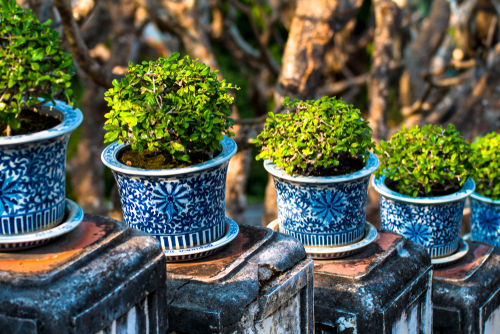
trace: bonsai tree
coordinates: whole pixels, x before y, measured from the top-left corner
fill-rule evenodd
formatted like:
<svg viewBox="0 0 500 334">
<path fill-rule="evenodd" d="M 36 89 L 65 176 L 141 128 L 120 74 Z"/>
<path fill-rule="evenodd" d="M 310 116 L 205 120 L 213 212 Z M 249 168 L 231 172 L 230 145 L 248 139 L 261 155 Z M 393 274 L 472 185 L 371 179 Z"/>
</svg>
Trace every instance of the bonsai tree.
<svg viewBox="0 0 500 334">
<path fill-rule="evenodd" d="M 23 110 L 34 110 L 37 106 L 53 100 L 56 95 L 64 94 L 68 104 L 74 105 L 73 92 L 70 88 L 71 84 L 71 77 L 74 72 L 72 65 L 72 55 L 62 51 L 58 37 L 58 32 L 50 28 L 51 20 L 41 24 L 31 10 L 24 10 L 16 4 L 15 0 L 0 0 L 0 123 L 4 124 L 5 131 L 7 136 L 11 135 L 11 130 L 19 130 L 21 126 L 19 116 Z M 44 101 L 38 100 L 43 97 Z"/>
<path fill-rule="evenodd" d="M 381 175 L 385 175 L 388 187 L 402 194 L 414 197 L 446 195 L 458 191 L 471 174 L 473 166 L 469 161 L 470 146 L 456 130 L 453 124 L 449 124 L 446 129 L 433 125 L 427 125 L 420 128 L 416 125 L 408 129 L 403 125 L 402 130 L 392 136 L 389 141 L 383 141 L 376 147 L 380 158 L 380 167 L 375 173 L 377 178 Z"/>
<path fill-rule="evenodd" d="M 477 138 L 477 141 L 471 144 L 471 152 L 470 159 L 474 167 L 473 172 L 473 178 L 476 184 L 476 188 L 475 191 L 481 195 L 496 200 L 500 199 L 500 156 L 499 152 L 500 146 L 500 134 L 494 133 L 490 133 L 483 137 Z"/>
<path fill-rule="evenodd" d="M 105 143 L 117 140 L 121 143 L 130 144 L 131 152 L 121 158 L 122 162 L 135 167 L 160 168 L 179 167 L 196 163 L 213 158 L 219 149 L 223 135 L 234 136 L 230 129 L 234 122 L 230 117 L 230 105 L 234 98 L 228 94 L 227 89 L 237 87 L 217 79 L 217 71 L 210 71 L 209 67 L 186 56 L 178 61 L 179 53 L 174 53 L 167 59 L 160 58 L 155 62 L 145 62 L 135 65 L 129 63 L 128 72 L 120 82 L 113 80 L 113 87 L 106 92 L 106 100 L 113 109 L 104 116 L 108 119 L 104 128 L 109 132 L 105 136 Z"/>
<path fill-rule="evenodd" d="M 290 101 L 288 97 L 284 100 L 285 114 L 275 114 L 270 112 L 263 130 L 253 142 L 263 148 L 257 159 L 268 159 L 285 170 L 288 175 L 297 174 L 309 176 L 329 176 L 349 174 L 363 168 L 368 157 L 369 150 L 374 148 L 375 144 L 371 139 L 371 130 L 367 122 L 362 119 L 360 111 L 347 104 L 340 99 L 326 96 L 318 100 L 302 101 L 297 99 Z"/>
</svg>

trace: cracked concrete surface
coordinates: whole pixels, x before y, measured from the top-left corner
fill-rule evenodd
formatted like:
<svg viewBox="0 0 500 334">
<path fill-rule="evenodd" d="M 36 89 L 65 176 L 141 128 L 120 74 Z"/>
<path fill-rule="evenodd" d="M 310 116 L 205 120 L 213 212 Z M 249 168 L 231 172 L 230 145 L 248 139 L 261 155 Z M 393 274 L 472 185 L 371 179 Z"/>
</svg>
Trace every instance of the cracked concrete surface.
<svg viewBox="0 0 500 334">
<path fill-rule="evenodd" d="M 306 257 L 305 249 L 296 239 L 258 227 L 240 226 L 240 241 L 244 246 L 239 255 L 230 262 L 225 260 L 239 250 L 228 248 L 210 258 L 215 263 L 199 262 L 203 269 L 197 278 L 195 264 L 167 266 L 167 302 L 169 306 L 169 334 L 238 333 L 313 333 L 313 307 L 312 303 L 313 283 L 313 262 Z M 224 264 L 223 268 L 217 267 L 217 260 Z M 233 266 L 236 261 L 239 265 Z"/>
</svg>

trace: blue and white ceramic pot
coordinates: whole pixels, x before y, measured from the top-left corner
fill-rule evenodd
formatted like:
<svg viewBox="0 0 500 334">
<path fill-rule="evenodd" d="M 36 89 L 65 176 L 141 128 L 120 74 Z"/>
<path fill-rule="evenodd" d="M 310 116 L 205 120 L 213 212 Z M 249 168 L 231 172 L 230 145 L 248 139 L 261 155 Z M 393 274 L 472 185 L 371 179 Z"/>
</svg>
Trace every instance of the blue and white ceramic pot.
<svg viewBox="0 0 500 334">
<path fill-rule="evenodd" d="M 55 106 L 50 102 L 42 107 L 40 112 L 57 118 L 61 120 L 60 124 L 50 129 L 30 134 L 7 137 L 0 137 L 0 230 L 3 235 L 30 233 L 51 228 L 60 223 L 64 217 L 66 204 L 65 187 L 65 168 L 67 144 L 71 133 L 81 123 L 83 118 L 80 110 L 67 105 L 63 102 L 57 101 Z"/>
<path fill-rule="evenodd" d="M 116 142 L 108 146 L 102 153 L 102 162 L 112 170 L 118 185 L 122 205 L 123 217 L 128 226 L 144 231 L 157 237 L 165 250 L 184 249 L 203 245 L 220 239 L 225 234 L 225 190 L 227 169 L 230 159 L 236 152 L 237 148 L 236 144 L 232 139 L 225 137 L 221 140 L 222 152 L 214 158 L 203 163 L 188 167 L 162 170 L 143 169 L 126 166 L 117 160 L 117 153 L 125 146 Z"/>
<path fill-rule="evenodd" d="M 367 193 L 370 175 L 377 169 L 379 163 L 378 158 L 371 153 L 364 168 L 357 172 L 342 176 L 322 177 L 302 176 L 298 175 L 288 176 L 285 171 L 269 161 L 264 161 L 264 167 L 273 176 L 276 193 L 278 212 L 278 216 L 280 232 L 290 235 L 298 239 L 306 246 L 321 246 L 325 247 L 345 245 L 359 241 L 364 235 L 366 216 Z"/>
<path fill-rule="evenodd" d="M 474 180 L 468 179 L 459 191 L 449 195 L 432 197 L 412 197 L 400 194 L 388 188 L 385 183 L 385 177 L 381 175 L 380 179 L 374 178 L 372 183 L 380 195 L 381 224 L 383 229 L 401 234 L 407 238 L 425 247 L 432 258 L 437 258 L 447 256 L 453 253 L 457 250 L 465 200 L 475 189 Z"/>
<path fill-rule="evenodd" d="M 500 247 L 500 200 L 492 201 L 489 197 L 482 196 L 475 192 L 470 195 L 471 221 L 471 237 L 473 241 L 485 242 Z"/>
</svg>

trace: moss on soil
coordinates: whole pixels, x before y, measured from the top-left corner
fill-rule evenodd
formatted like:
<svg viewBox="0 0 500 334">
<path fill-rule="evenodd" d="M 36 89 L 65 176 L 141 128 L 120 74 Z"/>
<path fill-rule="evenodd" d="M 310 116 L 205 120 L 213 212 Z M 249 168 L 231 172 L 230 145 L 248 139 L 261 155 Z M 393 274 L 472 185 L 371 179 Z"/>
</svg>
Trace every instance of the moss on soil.
<svg viewBox="0 0 500 334">
<path fill-rule="evenodd" d="M 174 158 L 168 151 L 160 150 L 151 151 L 147 150 L 140 152 L 132 150 L 130 147 L 126 147 L 119 152 L 118 159 L 120 162 L 128 166 L 145 169 L 172 169 L 192 166 L 210 160 L 210 158 L 207 154 L 199 153 L 190 153 L 191 160 L 187 162 L 174 159 Z M 216 152 L 213 157 L 215 157 L 221 152 Z"/>
<path fill-rule="evenodd" d="M 452 185 L 448 180 L 445 184 L 438 184 L 431 187 L 431 192 L 426 194 L 418 194 L 418 197 L 433 197 L 444 196 L 452 194 L 458 191 L 462 188 L 458 183 L 456 185 Z M 386 179 L 385 183 L 388 188 L 398 193 L 399 193 L 398 187 L 399 181 L 392 181 Z"/>
<path fill-rule="evenodd" d="M 351 158 L 348 158 L 339 160 L 339 165 L 335 166 L 330 166 L 326 168 L 319 166 L 311 170 L 307 170 L 300 168 L 294 170 L 294 174 L 306 176 L 312 176 L 316 177 L 321 176 L 338 176 L 345 175 L 356 172 L 362 169 L 365 165 L 362 160 Z"/>
<path fill-rule="evenodd" d="M 28 110 L 24 110 L 19 114 L 18 119 L 21 123 L 20 128 L 16 130 L 14 129 L 11 130 L 11 136 L 30 134 L 47 130 L 56 126 L 62 122 L 60 120 L 51 116 Z M 1 124 L 0 126 L 1 136 L 7 136 L 6 130 L 7 128 L 6 124 Z"/>
</svg>

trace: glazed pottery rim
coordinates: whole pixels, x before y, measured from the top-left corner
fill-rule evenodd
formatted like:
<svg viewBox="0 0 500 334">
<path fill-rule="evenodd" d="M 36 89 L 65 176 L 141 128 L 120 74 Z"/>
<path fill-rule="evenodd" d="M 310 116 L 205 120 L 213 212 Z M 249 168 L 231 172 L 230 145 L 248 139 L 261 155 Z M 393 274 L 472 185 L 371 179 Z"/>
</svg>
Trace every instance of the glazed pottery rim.
<svg viewBox="0 0 500 334">
<path fill-rule="evenodd" d="M 479 193 L 475 192 L 474 192 L 469 196 L 473 199 L 478 201 L 492 204 L 496 205 L 500 205 L 500 200 L 495 200 L 495 201 L 488 197 L 480 195 Z"/>
<path fill-rule="evenodd" d="M 370 175 L 377 169 L 379 165 L 379 161 L 376 155 L 370 152 L 369 151 L 369 158 L 366 163 L 364 167 L 360 170 L 356 172 L 344 175 L 336 176 L 307 176 L 297 175 L 289 176 L 284 169 L 279 168 L 273 163 L 269 160 L 264 161 L 264 166 L 267 171 L 274 176 L 290 181 L 305 183 L 330 184 L 335 183 L 339 183 L 351 181 L 366 177 Z"/>
<path fill-rule="evenodd" d="M 62 222 L 56 226 L 46 230 L 29 233 L 14 235 L 0 235 L 0 244 L 9 244 L 16 243 L 33 242 L 57 237 L 68 233 L 77 227 L 83 221 L 84 213 L 81 207 L 73 201 L 65 198 L 67 209 L 67 216 L 64 217 Z"/>
<path fill-rule="evenodd" d="M 49 129 L 33 133 L 15 136 L 6 137 L 4 136 L 0 137 L 0 146 L 12 145 L 17 144 L 22 144 L 45 140 L 60 136 L 73 131 L 83 122 L 83 115 L 80 109 L 71 107 L 64 102 L 63 101 L 55 100 L 56 105 L 54 106 L 50 101 L 42 107 L 42 113 L 51 115 L 59 119 L 62 113 L 63 118 L 61 123 L 54 127 Z"/>
<path fill-rule="evenodd" d="M 226 231 L 222 237 L 217 240 L 211 242 L 203 245 L 188 248 L 178 249 L 163 249 L 163 253 L 168 256 L 176 256 L 196 254 L 204 252 L 223 247 L 235 239 L 239 233 L 239 227 L 237 223 L 233 220 L 228 217 L 225 217 L 225 229 Z"/>
<path fill-rule="evenodd" d="M 385 184 L 385 176 L 381 175 L 378 179 L 375 176 L 372 180 L 372 184 L 376 191 L 383 196 L 394 200 L 417 204 L 434 204 L 447 203 L 454 202 L 466 199 L 470 195 L 474 192 L 475 186 L 474 181 L 470 178 L 466 181 L 460 190 L 452 194 L 444 196 L 426 197 L 411 197 L 406 195 L 400 194 L 388 188 Z"/>
<path fill-rule="evenodd" d="M 197 172 L 219 165 L 227 161 L 234 156 L 237 150 L 237 146 L 233 139 L 225 136 L 220 142 L 222 146 L 222 151 L 219 155 L 212 159 L 202 163 L 187 167 L 171 169 L 146 169 L 131 167 L 122 163 L 116 158 L 116 154 L 127 145 L 123 144 L 125 143 L 119 144 L 115 142 L 106 147 L 102 153 L 101 158 L 102 162 L 108 167 L 114 171 L 129 175 L 152 176 L 172 176 Z"/>
</svg>

